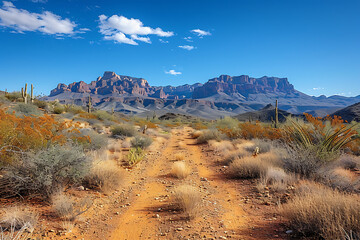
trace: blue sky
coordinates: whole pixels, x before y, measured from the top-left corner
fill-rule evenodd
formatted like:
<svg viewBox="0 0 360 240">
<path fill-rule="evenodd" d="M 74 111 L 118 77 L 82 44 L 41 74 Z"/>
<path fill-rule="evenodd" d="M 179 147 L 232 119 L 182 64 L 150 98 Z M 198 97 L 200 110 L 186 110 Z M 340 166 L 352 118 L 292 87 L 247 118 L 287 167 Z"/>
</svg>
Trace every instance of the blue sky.
<svg viewBox="0 0 360 240">
<path fill-rule="evenodd" d="M 224 74 L 235 76 L 244 74 L 255 77 L 268 76 L 287 77 L 296 89 L 311 95 L 326 95 L 341 94 L 347 96 L 360 96 L 360 1 L 302 0 L 273 1 L 269 0 L 203 0 L 140 0 L 114 1 L 102 0 L 96 1 L 74 0 L 24 0 L 0 1 L 0 89 L 19 90 L 25 82 L 35 84 L 36 94 L 47 94 L 59 83 L 71 83 L 75 81 L 91 82 L 106 71 L 114 71 L 118 74 L 146 78 L 151 85 L 179 85 L 187 83 L 204 82 L 211 78 Z"/>
</svg>

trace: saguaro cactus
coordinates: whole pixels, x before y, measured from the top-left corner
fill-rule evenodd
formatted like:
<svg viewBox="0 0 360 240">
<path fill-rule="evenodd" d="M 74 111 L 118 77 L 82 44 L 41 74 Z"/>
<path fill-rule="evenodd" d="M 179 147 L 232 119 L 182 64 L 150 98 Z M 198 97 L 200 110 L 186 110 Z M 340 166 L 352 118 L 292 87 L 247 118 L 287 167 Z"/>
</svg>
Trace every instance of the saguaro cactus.
<svg viewBox="0 0 360 240">
<path fill-rule="evenodd" d="M 91 109 L 92 105 L 91 101 L 91 97 L 89 94 L 88 104 L 87 105 L 88 109 L 88 113 L 91 113 Z"/>
<path fill-rule="evenodd" d="M 25 85 L 25 90 L 23 87 L 21 90 L 22 97 L 24 101 L 25 104 L 27 104 L 27 95 L 28 97 L 27 90 L 27 82 Z"/>
<path fill-rule="evenodd" d="M 33 92 L 33 88 L 34 90 L 33 84 L 31 84 L 31 96 L 30 94 L 31 103 L 33 103 L 35 98 Z"/>
<path fill-rule="evenodd" d="M 278 120 L 278 100 L 276 100 L 275 109 L 275 128 L 278 128 L 279 125 Z"/>
</svg>

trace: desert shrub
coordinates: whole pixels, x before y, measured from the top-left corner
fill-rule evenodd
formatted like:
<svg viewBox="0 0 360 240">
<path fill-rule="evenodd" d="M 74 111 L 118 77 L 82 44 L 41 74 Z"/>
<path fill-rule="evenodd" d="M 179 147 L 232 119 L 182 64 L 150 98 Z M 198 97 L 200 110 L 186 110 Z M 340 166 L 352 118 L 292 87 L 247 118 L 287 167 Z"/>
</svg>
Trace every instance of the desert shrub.
<svg viewBox="0 0 360 240">
<path fill-rule="evenodd" d="M 88 137 L 89 139 L 89 141 L 83 141 L 83 145 L 86 150 L 99 150 L 105 148 L 108 144 L 108 137 L 104 134 L 99 134 L 94 131 L 91 129 L 80 129 L 80 135 L 77 137 Z"/>
<path fill-rule="evenodd" d="M 51 145 L 47 148 L 39 151 L 35 153 L 29 152 L 23 155 L 20 162 L 15 165 L 9 166 L 3 178 L 9 180 L 11 189 L 9 191 L 13 192 L 17 195 L 25 195 L 29 194 L 34 195 L 38 195 L 47 198 L 53 193 L 70 184 L 75 184 L 81 182 L 83 178 L 90 169 L 90 159 L 86 156 L 81 148 L 75 145 L 69 146 Z"/>
<path fill-rule="evenodd" d="M 142 148 L 138 147 L 136 148 L 130 148 L 128 156 L 127 155 L 128 160 L 128 164 L 131 166 L 135 165 L 136 164 L 142 160 L 145 156 L 144 150 Z"/>
<path fill-rule="evenodd" d="M 48 107 L 48 103 L 46 101 L 42 101 L 37 99 L 35 99 L 33 104 L 39 108 L 43 109 L 47 109 Z"/>
<path fill-rule="evenodd" d="M 53 113 L 56 114 L 61 114 L 65 112 L 65 107 L 62 105 L 59 104 L 57 105 L 53 108 Z"/>
<path fill-rule="evenodd" d="M 47 115 L 37 117 L 33 116 L 29 116 L 19 117 L 13 114 L 7 113 L 0 109 L 0 165 L 3 165 L 11 163 L 15 157 L 30 150 L 35 151 L 46 147 L 51 144 L 66 144 L 67 138 L 63 133 L 67 131 L 78 131 L 76 128 L 77 126 L 71 123 L 67 123 L 56 121 L 54 117 Z M 72 140 L 81 140 L 76 137 Z"/>
<path fill-rule="evenodd" d="M 202 131 L 202 133 L 197 139 L 197 143 L 199 144 L 206 143 L 210 140 L 222 141 L 220 140 L 224 139 L 224 135 L 219 132 L 219 131 L 215 129 L 210 129 L 212 130 L 206 130 Z"/>
<path fill-rule="evenodd" d="M 234 160 L 229 166 L 229 173 L 232 178 L 258 178 L 266 173 L 267 169 L 270 165 L 263 161 L 262 161 L 257 158 L 251 157 L 246 157 L 242 158 L 239 158 Z"/>
<path fill-rule="evenodd" d="M 193 131 L 191 134 L 191 137 L 195 139 L 199 138 L 202 134 L 203 132 L 199 130 L 195 130 L 197 131 Z"/>
<path fill-rule="evenodd" d="M 311 178 L 315 176 L 317 171 L 324 165 L 324 162 L 315 156 L 313 149 L 307 149 L 300 146 L 294 145 L 293 146 L 293 147 L 287 149 L 288 151 L 288 156 L 283 159 L 285 169 L 290 172 L 293 172 L 305 177 Z"/>
<path fill-rule="evenodd" d="M 0 93 L 0 104 L 8 103 L 9 102 L 8 98 L 6 98 L 5 94 Z"/>
<path fill-rule="evenodd" d="M 335 189 L 343 191 L 352 192 L 360 192 L 360 179 L 357 175 L 350 171 L 350 170 L 339 167 L 325 167 L 317 171 L 316 175 L 316 179 L 329 186 Z"/>
<path fill-rule="evenodd" d="M 33 115 L 37 116 L 42 114 L 42 113 L 38 108 L 37 106 L 31 104 L 17 103 L 12 109 L 14 112 L 15 110 L 16 115 L 21 116 L 26 115 L 24 116 L 29 116 Z"/>
<path fill-rule="evenodd" d="M 188 218 L 192 219 L 196 217 L 199 213 L 200 208 L 201 204 L 201 197 L 199 192 L 196 188 L 189 185 L 182 185 L 175 188 L 174 193 L 174 201 L 177 207 L 187 214 Z"/>
<path fill-rule="evenodd" d="M 335 165 L 337 165 L 345 169 L 355 170 L 360 168 L 360 157 L 351 155 L 349 154 L 343 154 L 338 158 L 340 159 L 336 160 Z"/>
<path fill-rule="evenodd" d="M 314 157 L 325 162 L 330 162 L 337 158 L 340 153 L 340 150 L 345 148 L 349 144 L 359 137 L 356 129 L 358 124 L 353 124 L 347 125 L 343 124 L 340 118 L 336 117 L 325 124 L 321 119 L 315 118 L 308 114 L 305 114 L 307 121 L 311 124 L 305 124 L 301 121 L 297 121 L 291 118 L 288 118 L 289 125 L 286 129 L 291 141 L 295 144 L 305 149 L 311 149 Z"/>
<path fill-rule="evenodd" d="M 110 193 L 116 190 L 120 187 L 124 180 L 124 174 L 113 161 L 106 161 L 95 162 L 89 174 L 85 177 L 84 182 L 85 186 L 93 189 L 97 189 L 105 193 Z"/>
<path fill-rule="evenodd" d="M 10 231 L 8 232 L 15 233 L 15 231 L 20 231 L 17 233 L 13 236 L 17 235 L 21 236 L 21 234 L 25 232 L 30 233 L 33 231 L 36 226 L 38 222 L 38 214 L 28 209 L 25 209 L 18 206 L 14 206 L 16 207 L 10 207 L 1 209 L 0 212 L 0 226 L 1 230 Z M 1 239 L 18 239 L 16 238 L 10 238 L 10 236 L 1 236 L 1 234 L 0 233 Z"/>
<path fill-rule="evenodd" d="M 346 239 L 346 233 L 353 233 L 353 236 L 360 237 L 360 202 L 358 196 L 340 193 L 319 185 L 309 185 L 302 188 L 303 190 L 301 191 L 286 204 L 282 207 L 282 213 L 289 221 L 291 228 L 306 236 L 315 236 L 324 239 Z"/>
<path fill-rule="evenodd" d="M 178 162 L 174 162 L 172 167 L 171 174 L 173 176 L 177 178 L 182 179 L 186 178 L 190 173 L 190 171 L 185 162 L 181 161 L 176 161 Z"/>
<path fill-rule="evenodd" d="M 22 101 L 22 96 L 21 92 L 10 92 L 12 93 L 7 93 L 6 98 L 13 102 L 14 101 L 20 100 L 21 99 Z"/>
<path fill-rule="evenodd" d="M 219 142 L 215 140 L 209 140 L 208 142 L 210 146 L 212 146 L 215 150 L 216 151 L 225 152 L 229 151 L 234 150 L 234 148 L 233 144 L 229 141 L 221 141 Z"/>
<path fill-rule="evenodd" d="M 269 152 L 272 148 L 272 142 L 268 141 L 270 140 L 262 139 L 254 139 L 252 140 L 253 144 L 254 145 L 250 145 L 243 148 L 251 153 L 253 153 L 255 150 L 255 148 L 259 148 L 259 153 L 265 153 Z"/>
<path fill-rule="evenodd" d="M 96 118 L 103 121 L 106 120 L 111 121 L 115 119 L 113 115 L 112 115 L 106 111 L 100 110 L 96 110 L 98 111 L 93 112 L 93 115 L 97 117 Z"/>
<path fill-rule="evenodd" d="M 64 108 L 65 112 L 75 114 L 84 113 L 84 109 L 80 106 L 72 104 L 67 104 L 63 106 L 65 107 Z"/>
<path fill-rule="evenodd" d="M 254 123 L 246 122 L 242 123 L 239 123 L 239 124 L 238 128 L 221 128 L 220 130 L 229 137 L 232 138 L 255 139 L 253 138 L 264 139 L 268 139 L 273 140 L 280 139 L 284 138 L 284 132 L 282 129 L 278 128 L 273 128 L 272 126 L 258 122 Z"/>
<path fill-rule="evenodd" d="M 120 137 L 124 136 L 131 137 L 136 135 L 137 133 L 136 128 L 135 130 L 134 126 L 127 124 L 120 124 L 122 125 L 117 125 L 111 128 L 111 132 L 113 137 Z"/>
<path fill-rule="evenodd" d="M 250 154 L 249 153 L 242 150 L 236 150 L 236 151 L 228 153 L 224 158 L 224 160 L 222 162 L 223 164 L 228 165 L 234 161 L 235 159 L 239 159 L 250 156 Z"/>
<path fill-rule="evenodd" d="M 77 201 L 73 198 L 62 193 L 60 193 L 52 196 L 52 207 L 54 212 L 63 220 L 72 222 L 76 220 L 76 218 L 90 209 L 93 203 L 91 199 L 89 198 L 84 198 L 78 201 Z"/>
<path fill-rule="evenodd" d="M 145 136 L 136 136 L 132 139 L 131 140 L 131 147 L 134 148 L 138 148 L 145 149 L 149 147 L 152 143 L 153 142 L 152 138 Z"/>
<path fill-rule="evenodd" d="M 262 177 L 260 182 L 265 186 L 270 186 L 271 190 L 277 192 L 282 192 L 286 190 L 289 185 L 294 184 L 295 180 L 294 176 L 290 175 L 280 168 L 270 166 Z"/>
</svg>

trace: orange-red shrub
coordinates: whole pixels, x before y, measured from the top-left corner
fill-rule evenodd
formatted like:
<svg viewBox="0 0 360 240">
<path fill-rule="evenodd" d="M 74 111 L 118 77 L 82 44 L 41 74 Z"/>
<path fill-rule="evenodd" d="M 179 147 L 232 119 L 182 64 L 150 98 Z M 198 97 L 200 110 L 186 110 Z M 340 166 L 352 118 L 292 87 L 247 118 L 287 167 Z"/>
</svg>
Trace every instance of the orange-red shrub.
<svg viewBox="0 0 360 240">
<path fill-rule="evenodd" d="M 40 149 L 54 143 L 63 144 L 67 141 L 67 137 L 64 135 L 64 131 L 80 133 L 76 125 L 71 122 L 62 122 L 56 121 L 54 117 L 48 115 L 40 116 L 27 116 L 19 117 L 12 113 L 8 113 L 1 109 L 0 110 L 0 165 L 2 164 L 11 162 L 15 155 L 27 151 Z M 78 136 L 75 133 L 73 140 L 80 141 L 90 141 L 88 137 Z"/>
</svg>

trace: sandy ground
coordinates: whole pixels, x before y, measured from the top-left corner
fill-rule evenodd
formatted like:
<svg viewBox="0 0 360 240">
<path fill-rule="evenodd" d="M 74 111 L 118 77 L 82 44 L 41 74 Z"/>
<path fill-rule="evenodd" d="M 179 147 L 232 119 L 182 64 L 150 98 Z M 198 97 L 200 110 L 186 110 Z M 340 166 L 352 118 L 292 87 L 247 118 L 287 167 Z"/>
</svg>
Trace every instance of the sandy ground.
<svg viewBox="0 0 360 240">
<path fill-rule="evenodd" d="M 129 186 L 119 194 L 107 196 L 108 202 L 103 202 L 98 210 L 92 211 L 96 214 L 89 223 L 90 228 L 83 231 L 81 235 L 85 239 L 119 239 L 123 240 L 144 239 L 282 239 L 284 235 L 279 219 L 273 213 L 275 207 L 257 203 L 256 196 L 253 192 L 253 183 L 248 181 L 242 182 L 227 179 L 223 173 L 224 167 L 219 164 L 221 157 L 207 146 L 200 146 L 195 144 L 195 140 L 190 137 L 191 128 L 185 128 L 180 130 L 174 130 L 171 137 L 162 148 L 148 156 L 146 160 L 138 164 L 129 174 L 128 182 Z M 197 217 L 191 220 L 187 219 L 183 213 L 173 208 L 172 193 L 175 187 L 183 184 L 188 184 L 197 188 L 201 195 L 202 201 L 201 208 Z M 182 180 L 174 178 L 170 175 L 171 168 L 174 161 L 174 157 L 177 153 L 181 153 L 185 156 L 184 160 L 192 170 L 190 176 Z M 247 199 L 246 204 L 243 199 Z"/>
</svg>

